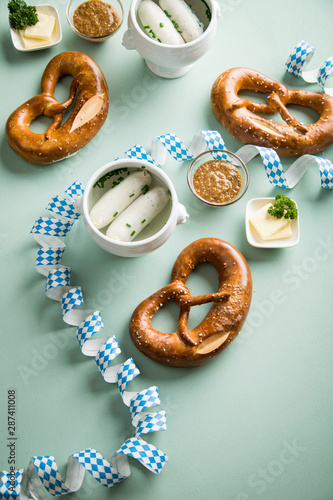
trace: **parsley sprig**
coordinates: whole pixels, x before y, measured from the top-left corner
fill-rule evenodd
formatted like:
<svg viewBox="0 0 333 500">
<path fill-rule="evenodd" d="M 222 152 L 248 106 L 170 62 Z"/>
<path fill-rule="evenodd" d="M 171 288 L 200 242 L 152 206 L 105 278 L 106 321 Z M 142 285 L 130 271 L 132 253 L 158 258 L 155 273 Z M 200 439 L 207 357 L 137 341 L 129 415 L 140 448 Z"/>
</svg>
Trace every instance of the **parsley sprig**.
<svg viewBox="0 0 333 500">
<path fill-rule="evenodd" d="M 284 195 L 278 194 L 275 198 L 275 203 L 268 208 L 268 213 L 273 216 L 279 219 L 283 218 L 288 219 L 293 219 L 297 218 L 298 212 L 296 207 L 296 203 L 292 200 Z"/>
<path fill-rule="evenodd" d="M 38 16 L 37 11 L 35 6 L 28 6 L 24 0 L 11 0 L 8 4 L 9 14 L 9 21 L 12 28 L 16 30 L 23 30 L 27 26 L 32 26 L 38 23 Z"/>
</svg>

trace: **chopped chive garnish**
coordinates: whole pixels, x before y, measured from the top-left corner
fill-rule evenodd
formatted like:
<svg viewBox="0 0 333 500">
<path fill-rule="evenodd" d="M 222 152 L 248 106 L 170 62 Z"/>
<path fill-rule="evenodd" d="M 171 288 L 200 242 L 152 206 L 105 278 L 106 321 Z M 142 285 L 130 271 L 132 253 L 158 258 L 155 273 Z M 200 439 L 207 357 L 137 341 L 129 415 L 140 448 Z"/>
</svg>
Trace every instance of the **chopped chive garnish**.
<svg viewBox="0 0 333 500">
<path fill-rule="evenodd" d="M 127 228 L 128 227 L 133 227 L 128 223 L 126 223 Z"/>
<path fill-rule="evenodd" d="M 151 26 L 148 25 L 144 26 L 144 29 L 149 29 L 150 27 Z"/>
<path fill-rule="evenodd" d="M 133 236 L 135 234 L 135 230 L 134 232 L 133 230 L 130 236 Z"/>
<path fill-rule="evenodd" d="M 114 213 L 113 216 L 114 217 L 116 217 L 118 215 L 118 211 Z"/>
<path fill-rule="evenodd" d="M 206 8 L 206 15 L 209 22 L 211 19 L 211 12 L 209 7 L 205 0 L 202 0 L 202 1 L 204 4 Z"/>
<path fill-rule="evenodd" d="M 149 186 L 148 184 L 144 186 L 141 188 L 141 191 L 144 193 L 142 194 L 146 194 L 149 190 Z"/>
<path fill-rule="evenodd" d="M 117 180 L 113 181 L 113 183 L 111 187 L 111 189 L 112 189 L 118 185 L 120 184 L 120 182 L 125 178 L 120 176 Z"/>
<path fill-rule="evenodd" d="M 160 27 L 164 27 L 164 25 L 161 21 L 160 26 Z"/>
<path fill-rule="evenodd" d="M 123 168 L 112 170 L 114 171 L 109 172 L 100 178 L 93 186 L 95 189 L 95 187 L 104 188 L 104 185 L 106 181 L 115 175 L 118 175 L 122 173 L 127 172 L 127 175 L 129 175 L 128 168 L 126 167 L 127 168 Z M 122 180 L 123 178 L 124 177 L 120 177 L 119 180 Z"/>
<path fill-rule="evenodd" d="M 146 219 L 143 219 L 141 222 L 142 224 L 146 222 Z"/>
<path fill-rule="evenodd" d="M 163 43 L 162 42 L 160 38 L 157 38 L 157 40 L 159 43 Z"/>
<path fill-rule="evenodd" d="M 133 194 L 129 195 L 129 197 L 133 197 L 135 193 L 131 193 Z"/>
</svg>

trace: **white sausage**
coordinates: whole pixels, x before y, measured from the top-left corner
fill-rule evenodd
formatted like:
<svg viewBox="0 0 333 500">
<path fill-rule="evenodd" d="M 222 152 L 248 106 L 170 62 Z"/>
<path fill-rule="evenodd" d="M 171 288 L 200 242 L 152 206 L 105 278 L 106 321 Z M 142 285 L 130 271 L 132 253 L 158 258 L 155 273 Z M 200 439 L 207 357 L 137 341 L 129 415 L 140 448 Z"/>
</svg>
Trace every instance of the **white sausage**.
<svg viewBox="0 0 333 500">
<path fill-rule="evenodd" d="M 108 225 L 137 198 L 141 195 L 146 186 L 150 185 L 152 181 L 152 177 L 146 169 L 141 171 L 133 172 L 116 186 L 108 190 L 95 204 L 92 208 L 89 215 L 92 222 L 97 229 L 100 229 Z"/>
<path fill-rule="evenodd" d="M 170 197 L 168 191 L 163 187 L 158 186 L 153 188 L 145 194 L 142 195 L 127 208 L 116 220 L 112 222 L 107 230 L 106 235 L 109 238 L 125 242 L 132 241 L 162 210 L 166 205 Z"/>
<path fill-rule="evenodd" d="M 172 45 L 183 44 L 184 42 L 182 37 L 175 28 L 172 22 L 158 5 L 151 0 L 143 0 L 138 7 L 138 16 L 146 33 L 153 39 L 158 42 Z"/>
<path fill-rule="evenodd" d="M 186 43 L 196 39 L 203 33 L 203 29 L 202 24 L 194 13 L 184 0 L 159 0 L 159 5 L 170 17 L 177 25 L 177 29 L 181 34 Z"/>
</svg>

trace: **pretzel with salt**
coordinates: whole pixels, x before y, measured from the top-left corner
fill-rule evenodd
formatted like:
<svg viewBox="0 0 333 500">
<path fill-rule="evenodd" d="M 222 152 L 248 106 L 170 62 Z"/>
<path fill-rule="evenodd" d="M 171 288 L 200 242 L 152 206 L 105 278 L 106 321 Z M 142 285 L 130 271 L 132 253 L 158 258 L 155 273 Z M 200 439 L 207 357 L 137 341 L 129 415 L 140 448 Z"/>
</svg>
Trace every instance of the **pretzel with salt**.
<svg viewBox="0 0 333 500">
<path fill-rule="evenodd" d="M 249 68 L 234 68 L 226 71 L 217 77 L 212 87 L 211 94 L 211 108 L 216 119 L 233 135 L 242 142 L 275 149 L 280 156 L 297 156 L 305 154 L 315 154 L 324 149 L 333 143 L 333 98 L 326 94 L 301 90 L 289 90 L 285 85 Z M 287 107 L 289 105 L 298 105 L 309 108 L 318 113 L 319 117 L 317 121 L 306 126 L 299 122 L 290 112 Z M 241 90 L 248 90 L 268 94 L 267 103 L 259 103 L 237 96 Z M 278 112 L 285 123 L 279 123 L 264 118 L 255 113 L 272 114 Z"/>
<path fill-rule="evenodd" d="M 250 270 L 246 261 L 237 249 L 225 241 L 215 238 L 203 238 L 193 242 L 182 251 L 175 262 L 171 276 L 171 283 L 153 294 L 138 305 L 131 318 L 129 326 L 130 336 L 134 344 L 144 355 L 161 364 L 176 367 L 198 366 L 213 358 L 230 344 L 240 331 L 248 313 L 250 306 L 252 293 L 252 280 Z M 185 283 L 193 269 L 201 262 L 209 262 L 214 265 L 218 274 L 219 283 L 218 292 L 192 297 Z M 161 306 L 170 299 L 175 301 L 180 307 L 177 332 L 169 333 L 158 331 L 152 327 L 151 320 L 154 315 Z M 200 324 L 191 330 L 186 327 L 191 307 L 211 302 L 214 303 Z"/>
<path fill-rule="evenodd" d="M 58 54 L 50 61 L 44 71 L 41 82 L 41 93 L 18 107 L 8 118 L 6 126 L 6 135 L 9 145 L 20 157 L 29 162 L 44 165 L 61 160 L 74 154 L 87 144 L 99 131 L 107 117 L 109 102 L 107 83 L 99 66 L 87 55 L 79 52 L 69 51 Z M 68 99 L 60 104 L 53 96 L 58 79 L 65 75 L 73 76 Z M 46 132 L 37 134 L 30 129 L 31 121 L 42 115 L 53 117 L 52 122 Z M 63 113 L 75 102 L 74 107 L 68 119 L 63 123 Z"/>
</svg>

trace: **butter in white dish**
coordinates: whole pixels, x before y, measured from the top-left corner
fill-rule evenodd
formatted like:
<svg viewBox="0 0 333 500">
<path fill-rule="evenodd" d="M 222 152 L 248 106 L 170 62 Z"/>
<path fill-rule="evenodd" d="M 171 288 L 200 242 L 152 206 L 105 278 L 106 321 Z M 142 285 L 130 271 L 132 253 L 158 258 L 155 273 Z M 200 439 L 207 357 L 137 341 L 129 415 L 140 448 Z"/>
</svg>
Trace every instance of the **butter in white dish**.
<svg viewBox="0 0 333 500">
<path fill-rule="evenodd" d="M 156 186 L 146 193 L 141 195 L 112 222 L 106 232 L 106 236 L 112 239 L 124 242 L 129 242 L 136 238 L 141 231 L 164 209 L 170 199 L 170 195 L 167 190 L 167 189 L 161 186 Z"/>
<path fill-rule="evenodd" d="M 61 24 L 58 11 L 54 6 L 47 4 L 41 4 L 36 6 L 37 11 L 38 15 L 41 13 L 51 16 L 55 18 L 55 25 L 51 37 L 51 41 L 44 41 L 36 39 L 29 39 L 25 37 L 25 44 L 24 46 L 22 36 L 20 30 L 15 30 L 10 25 L 10 33 L 12 42 L 14 47 L 19 51 L 24 52 L 37 51 L 46 49 L 54 46 L 60 43 L 62 39 L 62 33 Z"/>
<path fill-rule="evenodd" d="M 37 5 L 38 22 L 33 26 L 28 26 L 23 30 L 20 31 L 20 37 L 23 48 L 32 48 L 41 46 L 48 45 L 52 42 L 52 35 L 55 29 L 56 25 L 56 17 L 52 15 L 44 13 L 40 10 L 39 10 Z"/>
<path fill-rule="evenodd" d="M 257 211 L 251 216 L 249 220 L 251 224 L 263 240 L 266 241 L 277 239 L 288 238 L 292 236 L 292 232 L 290 222 L 289 220 L 282 217 L 280 219 L 273 216 L 268 213 L 268 208 L 273 205 L 269 203 Z"/>
<path fill-rule="evenodd" d="M 39 19 L 36 25 L 32 26 L 27 26 L 24 31 L 24 36 L 31 39 L 37 39 L 46 41 L 50 43 L 53 30 L 54 29 L 56 20 L 55 17 L 45 14 L 39 13 L 38 16 Z"/>
<path fill-rule="evenodd" d="M 102 196 L 94 205 L 91 210 L 89 215 L 92 223 L 97 229 L 101 229 L 109 225 L 114 220 L 149 187 L 152 182 L 152 177 L 148 171 L 143 169 L 143 170 L 131 173 L 112 188 L 105 192 Z"/>
</svg>

